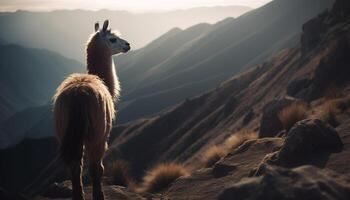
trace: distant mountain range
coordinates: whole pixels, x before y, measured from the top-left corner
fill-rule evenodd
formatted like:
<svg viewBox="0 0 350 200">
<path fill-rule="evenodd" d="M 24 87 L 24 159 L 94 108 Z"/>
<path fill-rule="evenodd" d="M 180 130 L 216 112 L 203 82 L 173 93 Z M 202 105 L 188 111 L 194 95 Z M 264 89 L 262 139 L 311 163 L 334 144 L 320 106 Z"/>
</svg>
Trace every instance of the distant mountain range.
<svg viewBox="0 0 350 200">
<path fill-rule="evenodd" d="M 101 22 L 106 19 L 109 19 L 113 28 L 118 29 L 131 44 L 133 49 L 142 47 L 174 27 L 186 28 L 192 25 L 203 22 L 213 23 L 228 17 L 236 17 L 252 9 L 244 6 L 226 6 L 224 7 L 206 7 L 155 13 L 149 13 L 135 14 L 124 11 L 102 10 L 97 11 L 77 10 L 63 10 L 48 12 L 37 12 L 19 11 L 11 13 L 0 13 L 0 24 L 1 28 L 0 37 L 9 42 L 36 48 L 44 48 L 58 52 L 67 57 L 83 62 L 85 57 L 84 46 L 88 37 L 93 31 L 93 24 L 97 21 Z"/>
<path fill-rule="evenodd" d="M 26 107 L 41 105 L 48 103 L 58 85 L 67 75 L 76 72 L 83 72 L 84 68 L 82 64 L 71 59 L 68 59 L 52 51 L 27 48 L 17 45 L 0 45 L 0 87 L 2 106 L 7 105 L 6 107 L 11 110 L 18 111 Z M 3 114 L 2 118 L 9 116 Z"/>
<path fill-rule="evenodd" d="M 197 95 L 215 87 L 221 82 L 247 68 L 263 61 L 276 52 L 284 48 L 296 46 L 301 32 L 301 28 L 303 23 L 330 7 L 334 0 L 292 0 L 275 0 L 260 8 L 247 13 L 235 19 L 228 18 L 213 25 L 205 24 L 199 24 L 184 30 L 176 28 L 171 30 L 143 48 L 124 55 L 119 56 L 115 59 L 118 64 L 118 71 L 122 86 L 122 103 L 119 108 L 119 122 L 125 122 L 156 113 L 183 100 Z"/>
<path fill-rule="evenodd" d="M 10 44 L 0 46 L 0 112 L 0 148 L 9 144 L 13 144 L 13 141 L 17 141 L 25 136 L 21 133 L 29 130 L 35 120 L 40 120 L 42 109 L 33 107 L 50 104 L 50 101 L 55 90 L 65 77 L 70 74 L 76 72 L 83 72 L 84 68 L 82 64 L 76 61 L 64 57 L 51 51 L 27 48 L 17 45 Z M 8 118 L 19 112 L 18 117 Z M 50 108 L 46 107 L 48 112 Z M 44 133 L 47 135 L 52 133 Z"/>
<path fill-rule="evenodd" d="M 143 48 L 117 57 L 118 71 L 123 89 L 121 103 L 118 107 L 118 123 L 120 123 L 155 114 L 188 98 L 194 97 L 215 87 L 221 82 L 254 64 L 259 63 L 278 50 L 287 47 L 294 46 L 301 31 L 301 27 L 304 22 L 329 7 L 333 1 L 329 0 L 292 1 L 282 0 L 275 0 L 265 6 L 250 12 L 236 19 L 228 18 L 213 25 L 202 23 L 183 30 L 175 28 L 166 33 Z M 16 45 L 2 45 L 0 49 L 0 90 L 2 94 L 0 98 L 1 107 L 0 134 L 7 137 L 1 137 L 0 143 L 2 147 L 14 144 L 27 137 L 35 138 L 52 135 L 50 106 L 43 106 L 49 103 L 54 91 L 62 80 L 70 73 L 85 71 L 82 64 L 59 55 L 50 51 L 26 48 Z M 57 11 L 58 13 L 67 11 Z M 294 13 L 298 13 L 297 18 Z"/>
<path fill-rule="evenodd" d="M 136 180 L 140 179 L 145 170 L 157 163 L 173 161 L 189 166 L 199 165 L 201 153 L 213 145 L 220 144 L 231 135 L 241 131 L 258 132 L 262 124 L 261 119 L 266 105 L 285 98 L 290 95 L 299 100 L 305 99 L 316 100 L 310 103 L 310 109 L 318 109 L 326 92 L 326 88 L 333 85 L 344 87 L 345 92 L 350 91 L 349 67 L 350 60 L 347 55 L 350 45 L 348 34 L 350 29 L 349 14 L 345 20 L 341 12 L 337 18 L 337 9 L 331 13 L 325 13 L 314 18 L 303 25 L 302 39 L 296 38 L 298 42 L 294 47 L 280 51 L 259 64 L 225 80 L 212 89 L 195 97 L 186 100 L 166 111 L 159 113 L 152 117 L 136 120 L 114 127 L 110 139 L 110 145 L 105 164 L 115 159 L 123 159 L 131 163 L 131 174 Z M 276 150 L 271 140 L 281 140 L 281 145 L 285 138 L 265 138 L 252 143 L 248 143 L 238 150 L 230 153 L 226 158 L 231 158 L 238 154 L 242 154 L 239 158 L 234 160 L 228 165 L 221 165 L 215 166 L 226 173 L 212 173 L 213 168 L 206 168 L 195 172 L 192 176 L 176 181 L 177 185 L 187 183 L 183 180 L 191 181 L 187 186 L 170 192 L 174 193 L 178 192 L 184 197 L 189 194 L 199 194 L 195 197 L 202 200 L 204 195 L 218 195 L 229 180 L 233 185 L 232 176 L 239 180 L 243 177 L 236 177 L 237 172 L 245 170 L 245 178 L 270 153 Z M 334 169 L 343 173 L 348 173 L 347 162 L 349 139 L 349 115 L 341 114 L 342 124 L 336 129 L 344 142 L 344 151 L 327 157 L 307 157 L 312 160 L 321 158 L 324 167 Z M 0 151 L 1 157 L 8 158 L 12 156 L 11 163 L 22 163 L 22 151 L 36 151 L 35 145 L 51 144 L 51 147 L 56 145 L 48 138 L 36 140 L 26 140 L 14 147 Z M 48 148 L 44 153 L 45 160 L 36 160 L 38 155 L 34 155 L 33 163 L 25 169 L 20 165 L 5 167 L 0 172 L 4 173 L 8 170 L 24 170 L 35 173 L 32 166 L 45 166 L 44 162 L 49 163 L 48 156 L 55 157 L 55 149 Z M 27 178 L 11 174 L 6 181 L 11 183 L 7 189 L 11 191 L 21 191 L 24 181 L 31 183 Z M 162 38 L 172 37 L 182 31 L 174 29 Z M 317 152 L 321 149 L 313 147 L 311 142 L 308 138 L 306 148 Z M 42 177 L 38 182 L 42 183 L 55 177 L 51 175 Z M 296 1 L 279 0 L 284 6 L 291 5 Z M 207 25 L 201 24 L 196 27 L 202 31 L 206 32 Z M 37 187 L 28 187 L 32 192 L 42 189 Z M 11 181 L 12 175 L 18 179 L 18 183 Z M 301 80 L 306 80 L 307 84 L 296 84 Z M 294 95 L 287 92 L 292 85 Z M 56 164 L 57 169 L 62 169 L 62 164 Z M 38 129 L 32 130 L 30 134 L 37 133 Z M 309 1 L 298 1 L 305 3 L 305 8 Z M 299 154 L 304 152 L 290 150 Z M 165 50 L 159 53 L 169 54 Z M 245 165 L 245 161 L 249 161 L 250 165 Z M 320 84 L 325 87 L 318 88 Z M 220 183 L 220 188 L 215 186 Z M 189 34 L 188 38 L 194 37 Z M 315 92 L 319 95 L 314 97 Z M 295 139 L 296 143 L 300 140 Z"/>
</svg>

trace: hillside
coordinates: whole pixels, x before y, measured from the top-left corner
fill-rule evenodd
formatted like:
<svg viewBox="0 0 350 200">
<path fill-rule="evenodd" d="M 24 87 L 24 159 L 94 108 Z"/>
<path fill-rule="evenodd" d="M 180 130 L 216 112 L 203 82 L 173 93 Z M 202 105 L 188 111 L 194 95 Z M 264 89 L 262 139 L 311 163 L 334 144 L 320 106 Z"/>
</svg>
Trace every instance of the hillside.
<svg viewBox="0 0 350 200">
<path fill-rule="evenodd" d="M 248 7 L 242 6 L 227 6 L 223 7 L 196 8 L 185 10 L 178 10 L 165 12 L 143 13 L 136 14 L 124 11 L 104 10 L 95 11 L 81 10 L 61 10 L 49 12 L 40 12 L 18 11 L 11 13 L 0 13 L 0 23 L 2 30 L 0 34 L 0 38 L 2 38 L 9 42 L 35 48 L 43 48 L 55 51 L 69 58 L 84 62 L 84 54 L 82 54 L 86 41 L 89 35 L 93 30 L 93 24 L 97 21 L 104 21 L 106 18 L 110 20 L 113 28 L 119 30 L 132 45 L 133 49 L 141 48 L 150 42 L 174 27 L 186 28 L 192 25 L 203 22 L 214 23 L 227 17 L 236 17 L 252 9 Z M 139 33 L 142 33 L 142 37 L 140 37 Z M 80 30 L 78 31 L 70 31 L 72 30 Z"/>
<path fill-rule="evenodd" d="M 169 110 L 153 117 L 138 120 L 118 126 L 114 130 L 112 136 L 113 140 L 109 155 L 118 158 L 126 160 L 132 163 L 135 177 L 140 177 L 144 170 L 156 163 L 170 160 L 195 166 L 202 151 L 212 145 L 220 143 L 231 134 L 244 130 L 249 132 L 263 130 L 260 122 L 264 108 L 270 103 L 286 97 L 288 89 L 290 95 L 308 101 L 312 107 L 319 104 L 320 100 L 327 92 L 327 88 L 336 86 L 348 91 L 349 77 L 344 75 L 349 73 L 348 65 L 350 61 L 346 55 L 349 47 L 349 22 L 347 17 L 345 21 L 341 20 L 328 21 L 325 14 L 312 20 L 304 25 L 301 44 L 294 48 L 284 50 L 277 54 L 273 58 L 234 77 L 224 82 L 211 91 L 199 96 L 185 101 Z M 300 79 L 308 80 L 308 84 L 295 86 Z M 291 92 L 290 88 L 294 88 L 295 92 Z"/>
<path fill-rule="evenodd" d="M 104 189 L 107 199 L 218 199 L 222 200 L 231 199 L 248 200 L 285 199 L 346 200 L 350 197 L 350 169 L 348 163 L 350 152 L 350 98 L 349 93 L 350 89 L 349 68 L 350 60 L 347 54 L 350 48 L 350 3 L 345 0 L 337 0 L 331 12 L 325 12 L 304 25 L 300 42 L 297 47 L 281 51 L 270 59 L 220 84 L 217 88 L 199 96 L 185 101 L 168 111 L 151 118 L 142 119 L 115 127 L 111 136 L 111 146 L 105 162 L 106 166 L 115 159 L 122 159 L 130 162 L 133 176 L 137 182 L 146 169 L 157 163 L 173 161 L 183 164 L 192 171 L 190 175 L 182 176 L 158 193 L 135 193 L 132 187 L 127 188 L 105 183 Z M 227 143 L 228 139 L 243 132 L 259 132 L 259 138 L 247 141 L 233 149 L 207 167 L 200 159 L 203 152 L 214 145 L 220 146 Z M 295 121 L 292 127 L 287 129 L 276 115 L 292 105 L 303 105 L 305 116 Z M 56 198 L 65 199 L 59 191 L 69 191 L 69 183 L 64 182 L 49 194 L 45 193 L 46 197 L 39 196 L 35 198 L 39 200 Z M 91 197 L 91 186 L 86 186 L 87 200 Z"/>
<path fill-rule="evenodd" d="M 119 125 L 114 128 L 110 138 L 110 146 L 105 162 L 106 170 L 111 162 L 121 159 L 130 163 L 131 176 L 138 187 L 146 170 L 159 163 L 172 161 L 183 164 L 191 173 L 187 176 L 181 177 L 157 194 L 136 194 L 133 187 L 126 188 L 105 183 L 106 199 L 183 199 L 187 198 L 196 199 L 273 199 L 320 199 L 330 200 L 336 199 L 347 200 L 350 194 L 350 170 L 348 164 L 348 158 L 350 154 L 349 128 L 350 116 L 350 98 L 348 94 L 350 90 L 349 68 L 350 60 L 347 55 L 350 48 L 350 4 L 344 0 L 338 0 L 331 12 L 325 12 L 304 24 L 302 33 L 298 43 L 295 47 L 283 50 L 260 64 L 251 67 L 243 72 L 219 84 L 216 88 L 184 101 L 168 110 L 154 116 Z M 250 140 L 232 149 L 209 166 L 201 160 L 204 152 L 214 145 L 220 146 L 226 143 L 228 138 L 243 132 L 258 133 L 259 139 Z M 278 118 L 278 113 L 292 105 L 300 103 L 305 109 L 305 120 L 300 119 L 292 127 L 287 129 Z M 49 197 L 38 196 L 34 199 L 52 199 L 53 197 L 65 199 L 62 191 L 71 190 L 63 183 L 58 186 L 34 184 L 25 194 L 31 194 L 35 191 L 41 191 L 46 187 L 54 187 L 53 191 L 48 190 L 43 194 Z M 44 183 L 55 178 L 56 174 L 46 171 L 44 176 L 35 182 Z M 87 183 L 86 194 L 91 195 L 91 188 Z M 63 164 L 57 164 L 56 168 L 61 168 Z M 21 148 L 22 143 L 13 148 Z M 54 152 L 49 150 L 45 153 Z"/>
<path fill-rule="evenodd" d="M 249 67 L 262 62 L 274 53 L 282 49 L 296 45 L 301 32 L 302 24 L 326 9 L 332 4 L 333 0 L 314 0 L 308 1 L 298 0 L 294 1 L 282 0 L 275 0 L 260 8 L 245 14 L 235 19 L 229 18 L 212 25 L 200 24 L 184 30 L 174 29 L 143 48 L 129 54 L 118 56 L 115 60 L 118 64 L 119 74 L 122 85 L 122 103 L 119 109 L 119 122 L 125 122 L 154 114 L 185 99 L 190 98 L 214 88 L 221 82 Z"/>
<path fill-rule="evenodd" d="M 83 72 L 84 68 L 82 64 L 76 61 L 64 57 L 56 53 L 47 50 L 43 50 L 27 48 L 17 45 L 10 44 L 0 46 L 0 91 L 1 95 L 0 100 L 0 107 L 1 113 L 0 117 L 1 143 L 0 147 L 3 148 L 8 138 L 3 135 L 4 129 L 9 130 L 15 133 L 10 137 L 17 137 L 15 130 L 33 125 L 29 123 L 32 118 L 26 118 L 21 120 L 28 124 L 26 126 L 22 123 L 20 127 L 16 124 L 10 127 L 9 123 L 4 123 L 4 121 L 14 114 L 30 107 L 41 106 L 49 103 L 55 90 L 61 81 L 69 74 L 76 72 Z M 41 116 L 32 113 L 36 118 Z M 7 129 L 3 127 L 7 125 Z"/>
</svg>

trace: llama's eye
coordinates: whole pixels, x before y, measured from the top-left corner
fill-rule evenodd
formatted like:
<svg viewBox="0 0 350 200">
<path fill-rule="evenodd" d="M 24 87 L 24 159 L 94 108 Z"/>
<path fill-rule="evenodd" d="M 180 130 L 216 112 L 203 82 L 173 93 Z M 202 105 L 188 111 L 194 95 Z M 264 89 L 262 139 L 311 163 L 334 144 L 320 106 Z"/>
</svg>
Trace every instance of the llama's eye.
<svg viewBox="0 0 350 200">
<path fill-rule="evenodd" d="M 114 43 L 118 40 L 115 38 L 110 38 L 109 40 L 110 42 Z"/>
</svg>

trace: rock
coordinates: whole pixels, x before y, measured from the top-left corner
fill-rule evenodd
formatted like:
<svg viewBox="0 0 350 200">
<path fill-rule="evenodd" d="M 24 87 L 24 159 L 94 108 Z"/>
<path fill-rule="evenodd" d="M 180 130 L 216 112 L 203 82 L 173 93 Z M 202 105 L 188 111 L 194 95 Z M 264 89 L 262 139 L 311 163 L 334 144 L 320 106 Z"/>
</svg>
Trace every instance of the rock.
<svg viewBox="0 0 350 200">
<path fill-rule="evenodd" d="M 301 45 L 302 55 L 306 55 L 309 51 L 313 49 L 320 43 L 322 36 L 326 31 L 327 30 L 327 26 L 324 21 L 327 16 L 328 16 L 328 12 L 324 12 L 317 17 L 312 19 L 307 22 L 302 26 L 302 30 L 303 32 L 301 38 Z"/>
<path fill-rule="evenodd" d="M 285 166 L 290 167 L 297 166 L 302 164 L 306 164 L 303 160 L 306 162 L 311 159 L 316 155 L 333 153 L 341 151 L 343 146 L 342 142 L 335 129 L 318 119 L 308 119 L 298 122 L 288 133 L 285 142 L 278 154 L 278 161 Z"/>
<path fill-rule="evenodd" d="M 331 153 L 341 152 L 343 144 L 335 129 L 322 121 L 318 119 L 307 119 L 299 122 L 287 133 L 285 141 L 281 149 L 273 153 L 266 155 L 265 157 L 257 169 L 254 175 L 258 176 L 265 173 L 267 165 L 276 165 L 290 168 L 308 164 L 315 165 L 320 167 L 324 167 Z"/>
<path fill-rule="evenodd" d="M 298 98 L 303 98 L 300 95 L 300 94 L 303 90 L 307 89 L 310 84 L 311 84 L 311 80 L 307 78 L 297 78 L 290 82 L 287 87 L 287 95 Z"/>
<path fill-rule="evenodd" d="M 263 176 L 251 178 L 246 178 L 237 183 L 230 186 L 223 190 L 219 196 L 218 200 L 229 200 L 233 199 L 246 200 L 292 200 L 296 199 L 319 200 L 348 200 L 350 196 L 350 177 L 348 176 L 341 175 L 329 170 L 324 170 L 311 166 L 304 166 L 292 169 L 288 169 L 274 166 L 269 166 Z"/>
<path fill-rule="evenodd" d="M 259 138 L 268 137 L 273 137 L 277 135 L 282 129 L 283 131 L 283 126 L 281 122 L 278 117 L 278 113 L 284 108 L 297 101 L 293 98 L 289 98 L 285 97 L 280 99 L 275 99 L 265 105 L 263 109 L 263 113 L 260 124 Z"/>
<path fill-rule="evenodd" d="M 343 20 L 348 18 L 346 17 L 350 15 L 350 1 L 348 0 L 337 0 L 334 4 L 332 11 L 332 14 L 339 20 Z"/>
<path fill-rule="evenodd" d="M 333 51 L 322 59 L 319 63 L 315 70 L 313 75 L 312 82 L 309 87 L 308 90 L 304 96 L 306 96 L 305 100 L 312 101 L 319 98 L 324 96 L 327 90 L 331 86 L 340 87 L 349 81 L 349 77 L 350 69 L 348 66 L 350 65 L 350 60 L 348 54 L 350 50 L 350 41 L 347 37 L 343 36 L 339 36 L 339 39 L 332 45 Z"/>
<path fill-rule="evenodd" d="M 217 178 L 222 177 L 227 175 L 231 172 L 237 168 L 237 166 L 235 165 L 230 165 L 222 163 L 218 163 L 213 167 L 213 171 L 212 171 L 215 178 Z"/>
</svg>

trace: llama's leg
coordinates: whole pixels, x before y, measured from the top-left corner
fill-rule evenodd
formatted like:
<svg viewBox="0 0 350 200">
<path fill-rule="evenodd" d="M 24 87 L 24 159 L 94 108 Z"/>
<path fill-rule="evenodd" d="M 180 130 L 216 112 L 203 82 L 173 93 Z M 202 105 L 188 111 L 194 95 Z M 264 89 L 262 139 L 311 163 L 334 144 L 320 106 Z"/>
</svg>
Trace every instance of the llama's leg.
<svg viewBox="0 0 350 200">
<path fill-rule="evenodd" d="M 93 200 L 104 200 L 104 196 L 102 188 L 102 178 L 104 171 L 104 167 L 102 162 L 105 150 L 105 144 L 101 145 L 95 146 L 96 149 L 91 149 L 92 151 L 94 150 L 94 152 L 89 153 L 88 158 L 89 156 L 89 170 L 90 176 L 92 180 L 93 190 Z"/>
<path fill-rule="evenodd" d="M 79 152 L 80 160 L 75 161 L 70 164 L 71 177 L 73 193 L 73 200 L 84 200 L 84 194 L 82 182 L 82 173 L 83 151 L 83 147 L 82 145 L 80 150 L 79 148 Z"/>
</svg>

